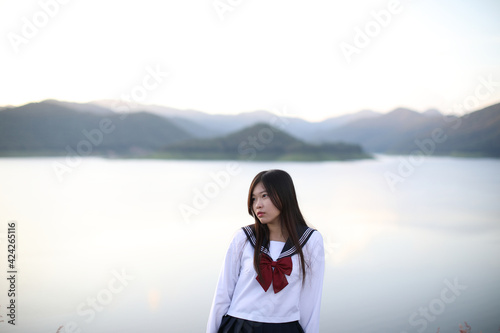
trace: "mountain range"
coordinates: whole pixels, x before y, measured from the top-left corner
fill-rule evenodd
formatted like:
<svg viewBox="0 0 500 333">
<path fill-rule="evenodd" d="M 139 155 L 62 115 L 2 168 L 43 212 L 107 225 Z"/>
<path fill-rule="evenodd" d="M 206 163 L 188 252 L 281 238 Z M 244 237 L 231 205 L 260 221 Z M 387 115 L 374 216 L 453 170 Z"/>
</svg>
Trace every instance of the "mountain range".
<svg viewBox="0 0 500 333">
<path fill-rule="evenodd" d="M 399 108 L 384 114 L 368 110 L 327 119 L 320 122 L 311 122 L 287 115 L 279 116 L 270 112 L 261 110 L 233 115 L 212 115 L 194 110 L 183 110 L 161 106 L 121 104 L 117 101 L 100 101 L 89 103 L 76 103 L 53 100 L 48 100 L 15 107 L 10 106 L 0 107 L 0 156 L 25 155 L 65 155 L 70 150 L 79 150 L 93 154 L 113 156 L 118 155 L 147 156 L 151 154 L 164 155 L 168 152 L 178 157 L 189 150 L 194 151 L 203 146 L 215 156 L 228 151 L 219 149 L 224 142 L 241 142 L 253 132 L 259 133 L 266 126 L 270 129 L 276 144 L 282 139 L 287 142 L 279 148 L 270 144 L 267 148 L 268 153 L 275 148 L 288 152 L 280 157 L 290 159 L 295 153 L 307 151 L 326 151 L 340 153 L 341 141 L 354 154 L 374 153 L 407 154 L 432 146 L 431 154 L 446 155 L 483 156 L 500 157 L 500 103 L 460 116 L 444 116 L 437 110 L 432 109 L 422 113 L 403 108 Z"/>
</svg>

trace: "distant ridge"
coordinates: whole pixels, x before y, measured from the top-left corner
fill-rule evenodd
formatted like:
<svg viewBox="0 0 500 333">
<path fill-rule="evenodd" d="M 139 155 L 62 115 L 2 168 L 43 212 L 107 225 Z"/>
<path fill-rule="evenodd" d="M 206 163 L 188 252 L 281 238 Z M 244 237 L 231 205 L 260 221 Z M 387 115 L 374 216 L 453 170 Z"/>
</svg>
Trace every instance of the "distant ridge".
<svg viewBox="0 0 500 333">
<path fill-rule="evenodd" d="M 500 157 L 500 103 L 455 119 L 448 119 L 447 126 L 444 131 L 447 136 L 446 141 L 436 145 L 436 154 L 446 155 L 469 156 L 479 156 Z"/>
<path fill-rule="evenodd" d="M 81 112 L 86 112 L 93 113 L 99 115 L 110 115 L 115 113 L 108 108 L 103 107 L 89 103 L 79 103 L 62 101 L 51 99 L 42 102 L 39 104 L 47 104 L 64 107 L 70 109 Z M 33 104 L 35 103 L 30 103 Z"/>
<path fill-rule="evenodd" d="M 324 132 L 348 123 L 354 120 L 373 117 L 380 115 L 380 113 L 368 110 L 364 110 L 354 113 L 336 117 L 332 117 L 320 122 L 310 122 L 288 114 L 277 115 L 268 111 L 260 110 L 245 112 L 235 115 L 213 114 L 209 114 L 198 111 L 177 109 L 168 107 L 153 105 L 128 105 L 129 111 L 144 111 L 153 113 L 168 118 L 188 132 L 196 137 L 203 138 L 212 138 L 231 133 L 258 123 L 266 123 L 272 125 L 277 116 L 287 125 L 283 130 L 305 141 L 318 142 L 323 141 L 321 136 Z M 88 103 L 110 108 L 116 111 L 123 109 L 117 101 L 104 100 Z"/>
<path fill-rule="evenodd" d="M 455 116 L 439 116 L 433 111 L 432 116 L 421 114 L 411 110 L 401 108 L 380 116 L 368 119 L 361 119 L 331 130 L 325 138 L 329 141 L 346 141 L 361 144 L 368 152 L 396 154 L 411 154 L 416 150 L 420 149 L 417 143 L 427 139 L 433 139 L 433 134 L 442 131 L 444 137 L 436 142 L 431 154 L 444 155 L 469 156 L 481 156 L 500 157 L 500 103 L 459 117 Z"/>
<path fill-rule="evenodd" d="M 442 117 L 443 115 L 439 110 L 435 109 L 429 109 L 425 111 L 421 114 L 430 117 Z"/>
<path fill-rule="evenodd" d="M 369 151 L 378 153 L 395 151 L 401 140 L 414 139 L 419 132 L 429 130 L 433 127 L 435 123 L 433 119 L 422 115 L 414 111 L 403 108 L 398 108 L 386 114 L 381 115 L 377 117 L 362 119 L 355 121 L 336 129 L 332 130 L 327 137 L 328 141 L 336 141 L 340 140 L 360 144 Z"/>
</svg>

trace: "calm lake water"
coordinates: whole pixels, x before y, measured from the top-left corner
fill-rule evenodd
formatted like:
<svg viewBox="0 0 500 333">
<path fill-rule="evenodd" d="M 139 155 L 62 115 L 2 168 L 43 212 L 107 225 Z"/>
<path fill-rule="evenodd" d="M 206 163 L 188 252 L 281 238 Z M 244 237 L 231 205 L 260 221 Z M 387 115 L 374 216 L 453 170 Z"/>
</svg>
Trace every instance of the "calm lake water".
<svg viewBox="0 0 500 333">
<path fill-rule="evenodd" d="M 379 156 L 374 160 L 347 162 L 299 163 L 128 160 L 89 158 L 62 169 L 64 158 L 0 158 L 0 276 L 0 332 L 55 332 L 63 324 L 62 332 L 188 332 L 204 332 L 214 290 L 225 252 L 233 233 L 240 227 L 253 222 L 246 212 L 246 195 L 251 180 L 261 169 L 280 168 L 288 171 L 294 179 L 301 207 L 308 222 L 323 234 L 326 252 L 326 268 L 320 332 L 392 332 L 396 333 L 431 332 L 458 332 L 459 323 L 468 322 L 475 332 L 497 332 L 500 323 L 500 160 L 432 157 L 413 167 L 407 157 Z M 7 324 L 7 224 L 16 220 L 17 244 L 16 327 Z M 388 175 L 398 183 L 387 182 Z"/>
</svg>

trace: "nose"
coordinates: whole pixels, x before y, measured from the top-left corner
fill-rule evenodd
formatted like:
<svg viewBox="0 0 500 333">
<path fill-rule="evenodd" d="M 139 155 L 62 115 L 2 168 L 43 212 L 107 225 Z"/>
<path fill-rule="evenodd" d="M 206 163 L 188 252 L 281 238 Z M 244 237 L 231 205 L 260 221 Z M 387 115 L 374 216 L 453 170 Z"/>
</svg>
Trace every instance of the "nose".
<svg viewBox="0 0 500 333">
<path fill-rule="evenodd" d="M 262 207 L 262 204 L 260 199 L 255 199 L 255 200 L 254 204 L 255 208 L 259 208 Z"/>
</svg>

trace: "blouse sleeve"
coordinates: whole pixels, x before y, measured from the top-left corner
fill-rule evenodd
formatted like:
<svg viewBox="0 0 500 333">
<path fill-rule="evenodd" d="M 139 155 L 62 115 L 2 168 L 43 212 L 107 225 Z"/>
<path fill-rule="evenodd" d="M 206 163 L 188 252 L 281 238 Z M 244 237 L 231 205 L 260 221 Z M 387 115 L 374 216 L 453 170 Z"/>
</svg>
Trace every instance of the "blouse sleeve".
<svg viewBox="0 0 500 333">
<path fill-rule="evenodd" d="M 325 258 L 323 240 L 321 234 L 316 230 L 311 236 L 304 249 L 305 250 L 306 266 L 309 265 L 306 270 L 306 280 L 304 283 L 301 294 L 300 309 L 300 318 L 299 323 L 306 333 L 318 333 L 319 331 L 320 310 L 325 264 Z"/>
<path fill-rule="evenodd" d="M 241 263 L 241 254 L 246 240 L 246 236 L 241 228 L 234 236 L 232 241 L 230 244 L 225 257 L 223 266 L 220 273 L 207 325 L 206 333 L 216 333 L 218 330 L 222 320 L 222 318 L 227 312 L 231 303 L 234 290 L 240 273 Z"/>
</svg>

